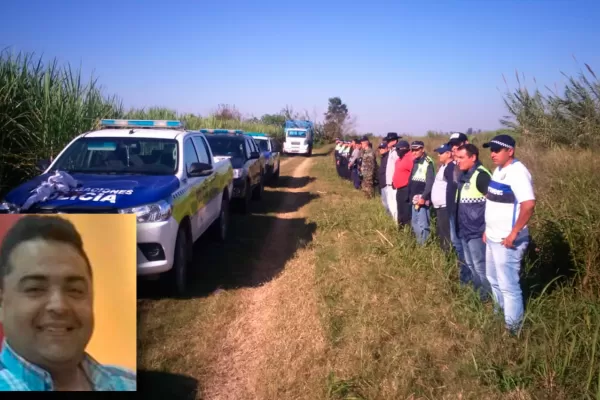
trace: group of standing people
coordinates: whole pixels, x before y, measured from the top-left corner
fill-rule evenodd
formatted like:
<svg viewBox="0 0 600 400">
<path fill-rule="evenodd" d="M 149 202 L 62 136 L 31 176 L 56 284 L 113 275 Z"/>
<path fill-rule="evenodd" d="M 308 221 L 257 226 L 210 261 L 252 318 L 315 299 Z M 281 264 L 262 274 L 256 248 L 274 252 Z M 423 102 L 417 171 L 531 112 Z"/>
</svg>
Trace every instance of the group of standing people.
<svg viewBox="0 0 600 400">
<path fill-rule="evenodd" d="M 417 140 L 409 144 L 394 132 L 389 132 L 378 147 L 380 156 L 379 167 L 375 158 L 368 155 L 366 169 L 361 169 L 360 163 L 370 145 L 368 138 L 347 143 L 340 140 L 336 141 L 335 157 L 338 173 L 341 177 L 352 180 L 356 189 L 366 182 L 366 193 L 373 193 L 371 181 L 378 186 L 384 208 L 400 228 L 410 225 L 418 245 L 425 245 L 430 236 L 432 215 L 435 216 L 436 233 L 441 248 L 446 254 L 455 253 L 458 260 L 460 284 L 473 286 L 483 302 L 493 299 L 495 312 L 503 312 L 507 331 L 516 334 L 523 321 L 524 308 L 519 276 L 522 260 L 530 240 L 528 223 L 535 209 L 535 198 L 530 171 L 515 157 L 516 143 L 510 135 L 498 135 L 482 146 L 490 149 L 490 157 L 496 167 L 492 173 L 481 164 L 478 147 L 468 141 L 468 137 L 463 133 L 452 133 L 449 141 L 434 150 L 438 157 L 437 173 L 435 162 L 427 153 L 423 142 Z M 353 167 L 358 170 L 353 176 Z"/>
<path fill-rule="evenodd" d="M 347 142 L 340 139 L 336 139 L 336 145 L 334 153 L 336 168 L 338 175 L 343 178 L 351 181 L 356 189 L 361 189 L 367 198 L 372 198 L 375 193 L 375 188 L 377 185 L 377 174 L 378 166 L 376 156 L 369 138 L 365 136 L 361 139 L 356 139 Z"/>
</svg>

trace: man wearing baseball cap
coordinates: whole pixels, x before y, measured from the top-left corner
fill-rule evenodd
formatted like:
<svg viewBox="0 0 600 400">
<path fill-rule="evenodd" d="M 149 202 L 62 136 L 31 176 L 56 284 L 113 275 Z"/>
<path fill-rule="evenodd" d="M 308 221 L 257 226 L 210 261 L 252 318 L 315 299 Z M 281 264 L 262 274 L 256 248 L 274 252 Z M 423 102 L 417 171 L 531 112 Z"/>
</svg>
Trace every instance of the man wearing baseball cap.
<svg viewBox="0 0 600 400">
<path fill-rule="evenodd" d="M 429 237 L 430 231 L 430 202 L 431 192 L 435 177 L 434 166 L 434 161 L 425 153 L 423 141 L 413 141 L 411 144 L 411 151 L 413 159 L 413 166 L 410 178 L 409 189 L 409 199 L 413 201 L 414 207 L 412 211 L 412 219 L 411 224 L 418 244 L 423 245 Z"/>
<path fill-rule="evenodd" d="M 456 217 L 456 203 L 455 194 L 458 188 L 459 180 L 461 175 L 461 171 L 457 164 L 457 159 L 456 154 L 458 147 L 469 143 L 467 135 L 461 132 L 452 132 L 447 145 L 451 148 L 453 161 L 451 166 L 450 164 L 446 170 L 448 173 L 452 172 L 452 182 L 449 181 L 449 189 L 454 191 L 452 196 L 448 200 L 447 204 L 451 237 L 452 244 L 456 252 L 458 260 L 460 282 L 464 284 L 468 283 L 471 279 L 470 269 L 466 265 L 465 257 L 461 239 L 458 236 L 458 231 Z"/>
<path fill-rule="evenodd" d="M 497 305 L 504 313 L 506 328 L 512 333 L 517 333 L 522 321 L 524 309 L 519 279 L 522 258 L 528 246 L 530 238 L 527 224 L 533 214 L 536 204 L 530 171 L 515 157 L 515 141 L 510 135 L 498 135 L 482 146 L 490 149 L 492 162 L 497 166 L 493 173 L 486 197 L 485 220 L 486 227 L 484 237 L 486 244 L 486 274 L 491 286 L 493 295 Z"/>
<path fill-rule="evenodd" d="M 452 152 L 450 146 L 443 144 L 434 150 L 439 156 L 440 167 L 435 177 L 434 183 L 432 188 L 431 201 L 436 214 L 436 232 L 440 242 L 440 246 L 445 253 L 451 252 L 451 238 L 447 203 L 450 196 L 455 196 L 456 191 L 452 192 L 451 188 L 446 177 L 446 171 L 449 165 L 452 165 Z"/>
<path fill-rule="evenodd" d="M 398 218 L 397 212 L 396 191 L 392 186 L 396 160 L 398 159 L 398 154 L 394 149 L 396 144 L 401 137 L 395 132 L 388 132 L 385 139 L 387 143 L 389 151 L 386 166 L 386 178 L 385 182 L 386 188 L 387 204 L 393 219 L 397 224 Z"/>
</svg>

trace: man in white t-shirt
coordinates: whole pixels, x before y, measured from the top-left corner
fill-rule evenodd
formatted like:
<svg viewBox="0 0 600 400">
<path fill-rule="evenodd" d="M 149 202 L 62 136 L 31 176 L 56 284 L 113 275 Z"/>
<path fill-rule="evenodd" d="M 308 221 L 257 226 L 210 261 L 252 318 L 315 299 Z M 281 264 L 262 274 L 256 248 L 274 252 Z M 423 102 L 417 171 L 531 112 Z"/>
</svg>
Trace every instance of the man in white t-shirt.
<svg viewBox="0 0 600 400">
<path fill-rule="evenodd" d="M 519 276 L 522 258 L 530 241 L 529 231 L 527 225 L 534 211 L 535 199 L 531 175 L 527 168 L 515 158 L 515 141 L 510 135 L 497 135 L 490 142 L 483 144 L 483 148 L 490 148 L 492 160 L 497 167 L 493 173 L 486 197 L 485 221 L 487 226 L 483 237 L 486 242 L 486 274 L 498 307 L 504 312 L 506 327 L 511 333 L 516 333 L 521 326 L 524 310 L 522 292 L 520 287 Z"/>
</svg>

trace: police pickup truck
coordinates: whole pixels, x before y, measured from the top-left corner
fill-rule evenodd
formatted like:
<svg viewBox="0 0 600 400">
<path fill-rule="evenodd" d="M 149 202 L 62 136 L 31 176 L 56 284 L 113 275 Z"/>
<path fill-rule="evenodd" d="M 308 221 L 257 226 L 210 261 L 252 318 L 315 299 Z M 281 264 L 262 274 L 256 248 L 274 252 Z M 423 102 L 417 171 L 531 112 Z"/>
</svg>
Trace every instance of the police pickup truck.
<svg viewBox="0 0 600 400">
<path fill-rule="evenodd" d="M 233 167 L 234 178 L 233 189 L 233 197 L 237 202 L 242 213 L 246 213 L 249 211 L 251 200 L 261 200 L 264 191 L 266 160 L 255 141 L 241 130 L 215 129 L 202 129 L 201 132 L 205 134 L 216 160 L 229 159 Z"/>
<path fill-rule="evenodd" d="M 206 232 L 221 242 L 226 237 L 229 218 L 229 204 L 233 188 L 233 169 L 229 159 L 215 160 L 210 146 L 202 132 L 186 131 L 180 121 L 148 120 L 112 120 L 100 121 L 100 129 L 81 134 L 69 143 L 52 162 L 44 161 L 37 164 L 42 174 L 10 191 L 0 206 L 7 213 L 133 213 L 137 215 L 137 276 L 156 277 L 163 276 L 177 293 L 185 293 L 187 270 L 191 260 L 193 243 Z"/>
<path fill-rule="evenodd" d="M 265 173 L 267 180 L 272 182 L 277 180 L 280 175 L 280 163 L 281 155 L 279 143 L 275 139 L 268 136 L 265 133 L 253 132 L 246 133 L 253 138 L 257 144 L 261 152 L 264 156 L 266 160 Z"/>
</svg>

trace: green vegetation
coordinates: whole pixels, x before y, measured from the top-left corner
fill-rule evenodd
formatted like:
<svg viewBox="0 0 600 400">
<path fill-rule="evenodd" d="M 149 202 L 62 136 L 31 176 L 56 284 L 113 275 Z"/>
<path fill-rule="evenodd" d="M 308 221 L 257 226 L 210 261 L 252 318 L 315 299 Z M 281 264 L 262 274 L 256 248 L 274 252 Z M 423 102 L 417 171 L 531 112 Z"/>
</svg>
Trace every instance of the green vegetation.
<svg viewBox="0 0 600 400">
<path fill-rule="evenodd" d="M 504 125 L 548 146 L 567 145 L 582 148 L 592 148 L 600 146 L 600 82 L 590 66 L 585 64 L 586 70 L 580 72 L 577 78 L 562 74 L 568 80 L 561 95 L 557 87 L 553 90 L 546 86 L 548 94 L 544 94 L 536 87 L 532 94 L 525 85 L 525 76 L 522 84 L 517 71 L 516 78 L 519 88 L 505 94 L 504 102 L 511 116 L 502 121 Z M 534 77 L 533 82 L 537 84 Z"/>
<path fill-rule="evenodd" d="M 276 137 L 283 136 L 283 129 L 280 123 L 281 118 L 274 118 L 277 114 L 264 116 L 260 119 L 245 120 L 235 108 L 227 105 L 220 105 L 217 111 L 206 117 L 193 114 L 181 114 L 172 109 L 157 107 L 125 110 L 121 100 L 115 96 L 104 95 L 96 79 L 85 80 L 79 71 L 75 71 L 69 66 L 61 66 L 54 60 L 44 64 L 41 58 L 35 58 L 30 54 L 12 54 L 3 50 L 0 54 L 0 128 L 2 132 L 0 139 L 0 197 L 12 188 L 37 174 L 35 165 L 39 160 L 55 157 L 69 141 L 79 134 L 98 127 L 101 118 L 176 119 L 184 120 L 188 129 L 213 128 L 240 129 L 267 133 Z"/>
</svg>

